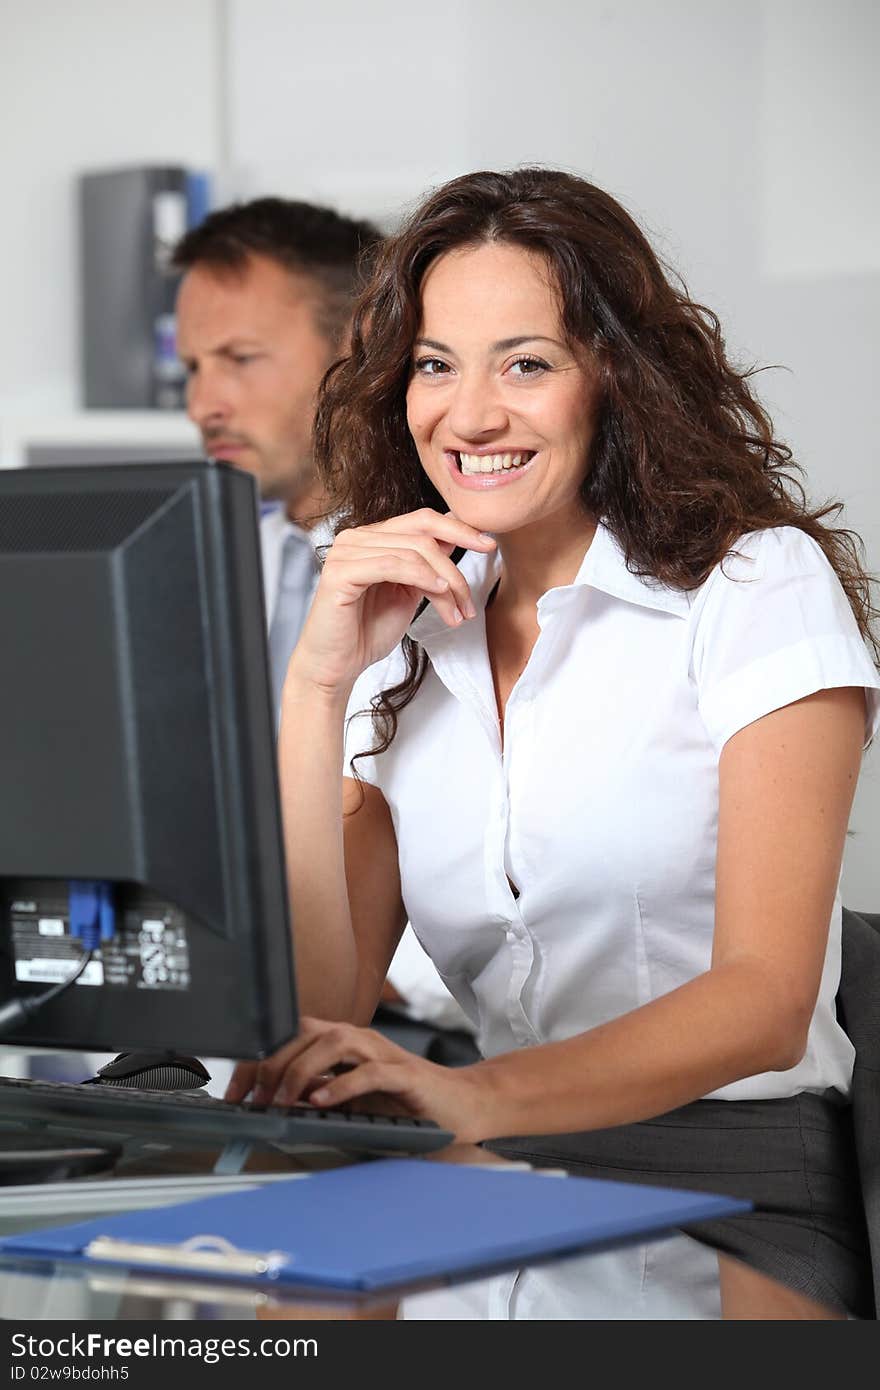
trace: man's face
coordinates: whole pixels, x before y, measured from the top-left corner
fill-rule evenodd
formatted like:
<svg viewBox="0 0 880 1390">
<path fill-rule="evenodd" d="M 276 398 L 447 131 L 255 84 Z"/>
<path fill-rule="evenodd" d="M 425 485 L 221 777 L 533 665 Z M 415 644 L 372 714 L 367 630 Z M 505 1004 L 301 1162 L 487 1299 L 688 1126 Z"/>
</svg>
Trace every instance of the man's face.
<svg viewBox="0 0 880 1390">
<path fill-rule="evenodd" d="M 314 322 L 321 289 L 309 276 L 293 274 L 268 258 L 254 255 L 239 272 L 198 265 L 186 272 L 177 299 L 178 352 L 188 371 L 187 412 L 200 430 L 206 454 L 229 462 L 256 476 L 262 498 L 284 501 L 292 515 L 317 492 L 310 445 L 316 394 L 321 378 L 336 353 Z"/>
</svg>

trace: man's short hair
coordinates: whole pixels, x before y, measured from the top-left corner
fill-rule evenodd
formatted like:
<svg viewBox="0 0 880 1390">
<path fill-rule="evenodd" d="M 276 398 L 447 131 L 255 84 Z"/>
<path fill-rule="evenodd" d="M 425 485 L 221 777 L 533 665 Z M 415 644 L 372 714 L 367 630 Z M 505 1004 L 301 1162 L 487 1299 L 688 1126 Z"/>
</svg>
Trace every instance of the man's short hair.
<svg viewBox="0 0 880 1390">
<path fill-rule="evenodd" d="M 265 256 L 294 274 L 309 276 L 322 290 L 316 309 L 316 323 L 334 347 L 338 344 L 348 324 L 354 299 L 383 235 L 370 222 L 346 217 L 327 207 L 275 197 L 266 197 L 217 209 L 184 236 L 175 248 L 171 263 L 183 272 L 199 264 L 223 272 L 243 273 L 251 256 Z"/>
</svg>

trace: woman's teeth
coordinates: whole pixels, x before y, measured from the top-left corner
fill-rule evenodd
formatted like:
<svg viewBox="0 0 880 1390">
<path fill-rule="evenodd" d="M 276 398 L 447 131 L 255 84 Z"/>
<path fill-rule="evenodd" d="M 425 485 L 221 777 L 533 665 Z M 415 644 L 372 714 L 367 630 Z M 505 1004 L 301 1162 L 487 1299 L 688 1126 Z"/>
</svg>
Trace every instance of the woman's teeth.
<svg viewBox="0 0 880 1390">
<path fill-rule="evenodd" d="M 487 455 L 471 455 L 460 451 L 459 458 L 461 473 L 468 475 L 505 470 L 522 466 L 534 456 L 534 450 L 518 453 L 510 453 Z"/>
</svg>

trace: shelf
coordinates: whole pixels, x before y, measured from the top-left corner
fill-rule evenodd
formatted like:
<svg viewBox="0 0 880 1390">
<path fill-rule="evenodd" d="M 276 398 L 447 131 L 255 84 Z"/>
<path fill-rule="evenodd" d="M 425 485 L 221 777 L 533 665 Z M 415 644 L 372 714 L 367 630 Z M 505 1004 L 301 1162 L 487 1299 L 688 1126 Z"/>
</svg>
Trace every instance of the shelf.
<svg viewBox="0 0 880 1390">
<path fill-rule="evenodd" d="M 202 453 L 197 430 L 182 411 L 84 410 L 69 414 L 20 417 L 10 416 L 0 417 L 0 467 L 10 468 L 27 466 L 30 450 L 37 453 L 39 462 L 63 462 L 68 460 L 60 456 L 70 450 L 71 460 L 86 462 L 88 447 L 95 446 L 96 461 L 110 462 L 114 448 L 124 457 L 146 457 L 155 448 L 157 458 L 182 457 L 200 457 Z"/>
</svg>

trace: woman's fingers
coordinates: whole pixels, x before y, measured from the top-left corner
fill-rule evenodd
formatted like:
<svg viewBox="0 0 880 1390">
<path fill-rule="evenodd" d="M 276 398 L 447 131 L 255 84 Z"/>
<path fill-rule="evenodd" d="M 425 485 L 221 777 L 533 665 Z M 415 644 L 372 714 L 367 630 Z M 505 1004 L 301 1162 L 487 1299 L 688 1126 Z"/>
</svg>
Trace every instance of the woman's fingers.
<svg viewBox="0 0 880 1390">
<path fill-rule="evenodd" d="M 274 1098 L 278 1103 L 293 1104 L 318 1077 L 322 1077 L 335 1066 L 369 1057 L 381 1046 L 408 1055 L 380 1035 L 346 1023 L 302 1018 L 298 1036 L 271 1056 L 256 1062 L 238 1063 L 226 1091 L 226 1099 L 234 1102 L 242 1099 L 251 1091 L 255 1104 L 269 1104 Z"/>
<path fill-rule="evenodd" d="M 385 557 L 397 557 L 403 567 L 407 556 L 420 557 L 428 569 L 380 569 L 374 582 L 404 582 L 403 575 L 412 586 L 419 586 L 450 625 L 475 616 L 476 611 L 467 581 L 448 555 L 456 545 L 488 551 L 495 547 L 494 539 L 449 516 L 424 509 L 380 524 L 341 531 L 328 555 L 325 564 L 336 582 L 364 580 L 371 572 L 367 565 L 354 573 L 343 568 L 359 558 L 374 556 L 382 567 Z M 443 579 L 449 587 L 450 603 L 436 601 L 435 595 L 444 589 Z"/>
<path fill-rule="evenodd" d="M 334 1031 L 314 1040 L 306 1050 L 288 1063 L 279 1081 L 275 1097 L 276 1103 L 290 1105 L 308 1095 L 312 1099 L 311 1088 L 317 1078 L 324 1078 L 332 1069 L 343 1064 L 347 1067 L 360 1062 L 370 1055 L 370 1048 L 366 1040 L 375 1036 L 364 1031 L 365 1038 L 347 1038 Z"/>
<path fill-rule="evenodd" d="M 492 550 L 495 545 L 494 538 L 461 521 L 451 512 L 441 513 L 431 508 L 424 507 L 359 529 L 366 530 L 415 530 L 428 534 L 451 545 L 482 551 Z"/>
<path fill-rule="evenodd" d="M 341 530 L 327 553 L 317 591 L 288 670 L 289 688 L 340 692 L 347 697 L 353 683 L 365 668 L 388 655 L 399 644 L 423 598 L 431 602 L 444 622 L 453 629 L 477 612 L 466 580 L 449 556 L 455 546 L 487 552 L 494 548 L 495 540 L 453 517 L 427 508 L 374 525 Z"/>
<path fill-rule="evenodd" d="M 412 1088 L 412 1078 L 409 1074 L 405 1062 L 398 1060 L 391 1061 L 371 1060 L 362 1063 L 321 1084 L 309 1097 L 318 1105 L 336 1106 L 377 1091 L 385 1095 L 403 1095 Z"/>
<path fill-rule="evenodd" d="M 466 616 L 473 616 L 474 608 L 466 582 L 451 565 L 457 576 L 454 589 L 451 580 L 416 549 L 392 549 L 366 546 L 350 548 L 336 557 L 330 576 L 343 602 L 357 602 L 369 588 L 381 584 L 396 584 L 428 597 L 448 623 L 455 625 Z"/>
<path fill-rule="evenodd" d="M 224 1094 L 224 1099 L 232 1103 L 237 1103 L 245 1098 L 250 1092 L 254 1084 L 257 1072 L 257 1064 L 253 1062 L 240 1062 L 235 1066 Z"/>
<path fill-rule="evenodd" d="M 437 1065 L 402 1048 L 376 1032 L 350 1024 L 302 1018 L 298 1037 L 271 1057 L 260 1062 L 238 1064 L 227 1092 L 227 1100 L 241 1099 L 253 1082 L 255 1103 L 292 1104 L 305 1095 L 317 1105 L 334 1106 L 359 1101 L 377 1111 L 389 1111 L 430 1119 L 464 1139 L 478 1138 L 476 1118 L 481 1112 L 475 1068 L 448 1069 Z"/>
<path fill-rule="evenodd" d="M 237 1102 L 253 1091 L 255 1103 L 265 1104 L 275 1097 L 279 1103 L 293 1104 L 318 1077 L 323 1078 L 335 1067 L 362 1063 L 382 1054 L 389 1058 L 406 1058 L 411 1055 L 376 1032 L 347 1023 L 307 1018 L 300 1019 L 299 1035 L 271 1056 L 257 1062 L 245 1061 L 236 1065 L 226 1091 L 226 1100 Z"/>
<path fill-rule="evenodd" d="M 407 1058 L 410 1054 L 370 1029 L 361 1029 L 352 1023 L 334 1023 L 308 1017 L 300 1020 L 300 1035 L 265 1061 L 257 1063 L 254 1079 L 254 1098 L 258 1104 L 267 1104 L 273 1099 L 280 1105 L 292 1105 L 310 1091 L 317 1079 L 326 1084 L 330 1070 L 344 1066 L 348 1070 L 379 1056 Z"/>
<path fill-rule="evenodd" d="M 243 1061 L 236 1064 L 226 1090 L 224 1099 L 236 1103 L 244 1098 L 253 1091 L 256 1098 L 260 1092 L 273 1094 L 289 1061 L 310 1045 L 317 1034 L 314 1020 L 302 1020 L 298 1036 L 267 1058 L 256 1061 Z M 319 1029 L 336 1025 L 317 1024 Z"/>
<path fill-rule="evenodd" d="M 394 531 L 366 528 L 354 534 L 347 547 L 342 548 L 339 558 L 344 560 L 347 556 L 358 557 L 379 553 L 404 557 L 408 555 L 421 556 L 428 569 L 425 573 L 434 577 L 425 579 L 424 587 L 429 597 L 440 587 L 441 580 L 446 582 L 443 587 L 448 588 L 456 606 L 466 619 L 475 616 L 475 609 L 469 587 L 462 573 L 449 557 L 448 548 L 426 533 Z"/>
</svg>

